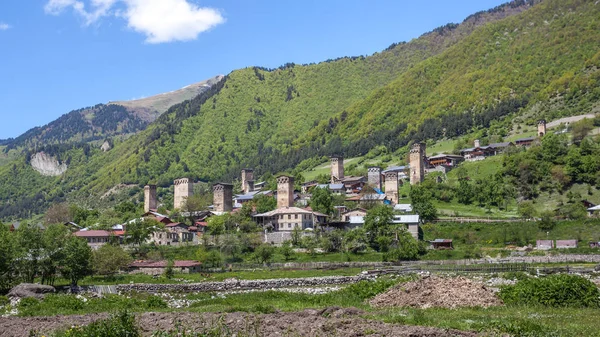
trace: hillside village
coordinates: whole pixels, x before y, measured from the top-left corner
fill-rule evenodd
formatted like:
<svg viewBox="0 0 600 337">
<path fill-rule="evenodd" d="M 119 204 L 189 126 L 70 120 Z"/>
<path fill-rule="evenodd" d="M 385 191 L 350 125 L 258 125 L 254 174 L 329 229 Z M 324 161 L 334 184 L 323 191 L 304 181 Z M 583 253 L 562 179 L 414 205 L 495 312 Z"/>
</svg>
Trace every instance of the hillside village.
<svg viewBox="0 0 600 337">
<path fill-rule="evenodd" d="M 157 185 L 145 185 L 144 190 L 144 213 L 141 218 L 152 219 L 162 224 L 164 229 L 154 231 L 147 240 L 148 244 L 160 246 L 197 245 L 209 242 L 202 238 L 208 234 L 208 225 L 210 217 L 239 213 L 246 206 L 251 205 L 250 216 L 263 233 L 262 238 L 263 243 L 278 246 L 291 241 L 294 232 L 300 232 L 304 235 L 314 235 L 314 231 L 350 230 L 364 226 L 368 210 L 378 205 L 390 208 L 395 213 L 389 225 L 402 225 L 415 240 L 423 240 L 422 220 L 411 204 L 400 203 L 399 188 L 405 184 L 416 185 L 421 183 L 429 173 L 435 172 L 445 174 L 465 162 L 482 161 L 489 157 L 500 155 L 510 148 L 526 149 L 540 142 L 548 131 L 545 119 L 537 122 L 537 137 L 518 138 L 513 142 L 492 143 L 483 147 L 478 139 L 474 141 L 473 147 L 460 150 L 460 155 L 440 154 L 426 157 L 426 145 L 422 143 L 413 144 L 409 152 L 409 163 L 405 166 L 393 166 L 385 169 L 373 166 L 369 167 L 367 176 L 345 176 L 344 157 L 340 155 L 330 156 L 330 184 L 320 184 L 316 181 L 303 182 L 300 189 L 296 189 L 293 175 L 281 175 L 276 178 L 277 190 L 265 189 L 265 182 L 256 182 L 253 169 L 247 168 L 241 170 L 241 193 L 235 193 L 233 183 L 215 183 L 212 187 L 213 202 L 205 210 L 180 213 L 188 222 L 177 222 L 158 211 Z M 66 225 L 72 228 L 75 236 L 85 238 L 92 247 L 96 248 L 115 239 L 123 243 L 127 241 L 127 223 L 115 225 L 111 230 L 100 230 L 84 228 L 70 221 Z M 310 207 L 312 194 L 315 189 L 323 189 L 334 195 L 341 196 L 355 208 L 344 205 L 334 205 L 334 212 L 326 214 L 314 210 Z M 180 178 L 173 182 L 174 192 L 172 210 L 179 211 L 185 209 L 187 199 L 193 197 L 194 183 L 190 178 Z M 274 209 L 261 213 L 257 212 L 252 200 L 258 196 L 276 199 Z M 591 217 L 599 206 L 588 202 L 586 206 Z M 441 247 L 436 243 L 446 239 L 440 238 L 429 243 L 434 248 Z M 555 123 L 555 127 L 565 125 Z M 546 241 L 539 244 L 545 246 Z M 138 220 L 132 219 L 130 223 Z"/>
<path fill-rule="evenodd" d="M 447 336 L 600 336 L 600 0 L 491 0 L 495 7 L 482 11 L 483 1 L 421 3 L 386 0 L 376 2 L 223 2 L 218 5 L 190 0 L 45 0 L 33 6 L 17 1 L 0 3 L 1 75 L 0 155 L 0 337 L 116 337 Z M 325 59 L 344 52 L 356 55 Z M 448 18 L 465 18 L 450 24 Z"/>
</svg>

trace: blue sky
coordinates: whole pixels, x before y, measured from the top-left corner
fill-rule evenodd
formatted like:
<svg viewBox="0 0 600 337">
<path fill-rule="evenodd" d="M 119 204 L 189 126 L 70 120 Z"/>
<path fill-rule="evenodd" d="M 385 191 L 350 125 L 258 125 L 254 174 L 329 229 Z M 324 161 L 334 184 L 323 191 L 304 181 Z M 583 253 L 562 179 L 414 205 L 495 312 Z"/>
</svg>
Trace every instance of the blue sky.
<svg viewBox="0 0 600 337">
<path fill-rule="evenodd" d="M 277 67 L 287 62 L 308 63 L 344 56 L 368 55 L 384 49 L 394 42 L 407 41 L 446 23 L 459 22 L 472 13 L 494 7 L 506 1 L 502 0 L 421 0 L 417 1 L 397 0 L 314 0 L 298 1 L 276 0 L 40 0 L 2 0 L 0 7 L 0 139 L 17 136 L 32 127 L 43 125 L 72 110 L 114 100 L 125 100 L 144 97 L 171 90 L 243 67 L 252 66 Z"/>
</svg>

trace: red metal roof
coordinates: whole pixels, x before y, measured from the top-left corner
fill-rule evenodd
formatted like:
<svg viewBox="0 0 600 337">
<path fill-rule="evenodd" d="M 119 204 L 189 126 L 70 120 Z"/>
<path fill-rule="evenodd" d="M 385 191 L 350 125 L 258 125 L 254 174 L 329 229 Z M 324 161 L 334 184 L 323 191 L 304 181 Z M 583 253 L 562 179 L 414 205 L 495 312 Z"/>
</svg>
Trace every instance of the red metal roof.
<svg viewBox="0 0 600 337">
<path fill-rule="evenodd" d="M 187 227 L 189 227 L 186 224 L 182 223 L 170 223 L 165 226 L 167 227 L 176 227 L 180 225 Z"/>
<path fill-rule="evenodd" d="M 117 230 L 113 231 L 114 235 L 117 236 L 123 236 L 125 235 L 125 231 L 123 230 Z"/>
<path fill-rule="evenodd" d="M 87 231 L 79 231 L 74 233 L 75 236 L 80 237 L 108 237 L 112 234 L 110 232 L 103 230 L 89 230 Z"/>
</svg>

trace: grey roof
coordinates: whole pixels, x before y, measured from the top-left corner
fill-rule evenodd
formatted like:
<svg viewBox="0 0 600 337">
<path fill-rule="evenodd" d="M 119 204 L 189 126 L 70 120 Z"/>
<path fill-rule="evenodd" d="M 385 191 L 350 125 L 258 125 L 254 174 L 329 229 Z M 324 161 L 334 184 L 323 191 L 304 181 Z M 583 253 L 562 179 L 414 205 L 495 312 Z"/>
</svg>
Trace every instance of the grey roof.
<svg viewBox="0 0 600 337">
<path fill-rule="evenodd" d="M 331 190 L 339 190 L 344 189 L 344 184 L 339 183 L 337 184 L 320 184 L 316 186 L 319 188 L 327 188 Z"/>
<path fill-rule="evenodd" d="M 420 216 L 418 215 L 395 215 L 394 218 L 393 223 L 398 224 L 418 224 L 420 221 Z"/>
<path fill-rule="evenodd" d="M 406 170 L 410 166 L 391 166 L 393 167 L 389 167 L 385 170 L 381 172 L 383 173 L 392 172 L 397 172 Z"/>
<path fill-rule="evenodd" d="M 536 138 L 532 137 L 528 137 L 524 138 L 521 138 L 516 140 L 515 142 L 530 141 L 534 140 Z"/>
<path fill-rule="evenodd" d="M 394 210 L 407 211 L 409 212 L 413 209 L 411 204 L 397 204 L 394 206 Z"/>
<path fill-rule="evenodd" d="M 364 201 L 374 201 L 385 200 L 386 196 L 385 194 L 366 194 L 362 196 L 361 197 L 359 200 Z"/>
<path fill-rule="evenodd" d="M 449 154 L 443 154 L 444 153 L 435 156 L 429 157 L 430 161 L 432 159 L 445 158 L 443 157 L 458 158 L 463 158 L 463 157 L 459 155 Z"/>
<path fill-rule="evenodd" d="M 508 147 L 509 146 L 513 143 L 511 142 L 501 142 L 499 143 L 495 143 L 489 144 L 489 147 L 494 148 Z"/>
</svg>

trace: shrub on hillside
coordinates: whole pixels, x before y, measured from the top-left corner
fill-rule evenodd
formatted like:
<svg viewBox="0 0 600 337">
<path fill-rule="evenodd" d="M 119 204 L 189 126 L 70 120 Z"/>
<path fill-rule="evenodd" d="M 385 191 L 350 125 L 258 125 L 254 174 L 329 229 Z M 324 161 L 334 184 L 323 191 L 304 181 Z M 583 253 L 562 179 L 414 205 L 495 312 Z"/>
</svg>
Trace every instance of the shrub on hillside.
<svg viewBox="0 0 600 337">
<path fill-rule="evenodd" d="M 138 337 L 142 335 L 135 321 L 134 315 L 127 312 L 122 312 L 104 320 L 100 320 L 83 327 L 75 327 L 63 332 L 54 333 L 54 337 Z"/>
<path fill-rule="evenodd" d="M 585 307 L 600 308 L 600 291 L 596 285 L 590 281 L 582 277 L 574 275 L 562 275 L 553 275 L 541 278 L 529 278 L 521 280 L 515 285 L 504 286 L 499 293 L 500 298 L 507 304 L 520 305 L 539 305 L 557 307 Z"/>
</svg>

